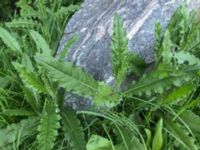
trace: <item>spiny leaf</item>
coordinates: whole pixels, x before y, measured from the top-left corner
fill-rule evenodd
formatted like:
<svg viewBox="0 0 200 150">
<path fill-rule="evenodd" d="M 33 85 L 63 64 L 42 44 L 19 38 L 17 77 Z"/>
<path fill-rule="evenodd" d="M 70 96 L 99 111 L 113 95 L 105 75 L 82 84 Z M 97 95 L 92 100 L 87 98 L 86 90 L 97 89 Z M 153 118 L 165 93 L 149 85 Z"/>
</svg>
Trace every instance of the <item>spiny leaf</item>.
<svg viewBox="0 0 200 150">
<path fill-rule="evenodd" d="M 161 48 L 162 44 L 162 29 L 161 24 L 157 22 L 155 25 L 155 40 L 156 38 L 155 42 L 155 46 L 156 58 L 156 62 L 158 62 L 161 56 L 162 50 Z"/>
<path fill-rule="evenodd" d="M 32 9 L 34 8 L 30 6 L 28 2 L 23 0 L 19 0 L 16 4 L 16 6 L 20 8 L 20 13 L 21 17 L 27 17 L 28 18 L 37 17 L 37 13 L 38 14 L 36 10 Z"/>
<path fill-rule="evenodd" d="M 22 57 L 22 65 L 30 72 L 34 72 L 34 70 L 33 61 L 32 61 L 30 56 L 25 53 L 24 53 Z"/>
<path fill-rule="evenodd" d="M 63 111 L 62 115 L 63 129 L 65 136 L 65 137 L 69 142 L 69 143 L 74 150 L 86 150 L 86 145 L 84 136 L 82 126 L 81 128 L 80 122 L 77 117 L 75 113 L 74 112 L 65 110 L 66 111 Z"/>
<path fill-rule="evenodd" d="M 42 115 L 41 118 L 40 124 L 38 128 L 38 130 L 39 132 L 37 137 L 38 147 L 39 150 L 49 150 L 53 149 L 55 140 L 58 135 L 58 131 L 57 131 L 60 127 L 59 121 L 60 119 L 59 111 L 56 103 L 52 100 L 46 100 L 46 102 L 44 106 L 44 110 Z"/>
<path fill-rule="evenodd" d="M 65 58 L 66 58 L 69 48 L 76 42 L 79 40 L 79 36 L 74 36 L 70 39 L 69 40 L 66 45 L 65 45 L 63 50 L 61 51 L 63 52 L 60 52 L 59 56 L 59 60 L 60 58 L 61 60 Z"/>
<path fill-rule="evenodd" d="M 46 56 L 44 57 L 52 56 L 53 51 L 51 50 L 49 46 L 45 40 L 37 31 L 31 30 L 30 32 L 31 36 L 35 42 L 39 51 L 40 51 Z"/>
<path fill-rule="evenodd" d="M 28 87 L 38 92 L 41 92 L 45 93 L 47 92 L 45 87 L 43 83 L 32 73 L 26 70 L 27 69 L 20 64 L 18 63 L 13 63 L 13 64 L 15 68 L 18 72 L 21 78 L 27 87 Z"/>
<path fill-rule="evenodd" d="M 90 97 L 88 96 L 93 96 L 96 94 L 98 87 L 98 82 L 95 81 L 91 76 L 86 73 L 81 69 L 77 67 L 75 68 L 71 63 L 67 62 L 60 62 L 54 58 L 48 58 L 44 56 L 38 55 L 36 57 L 37 62 L 42 65 L 43 69 L 44 69 L 48 72 L 47 73 L 52 80 L 59 83 L 59 86 L 64 88 L 67 91 L 72 92 L 81 96 Z"/>
<path fill-rule="evenodd" d="M 163 62 L 168 63 L 170 63 L 173 55 L 172 50 L 172 46 L 173 46 L 170 35 L 170 32 L 167 30 L 165 33 L 162 45 L 162 53 L 161 53 L 163 60 Z"/>
<path fill-rule="evenodd" d="M 124 80 L 126 76 L 127 70 L 128 69 L 127 66 L 128 66 L 127 62 L 128 44 L 128 40 L 126 36 L 125 30 L 123 28 L 123 23 L 121 18 L 119 15 L 115 15 L 114 22 L 113 34 L 112 39 L 112 59 L 113 71 L 116 81 L 117 85 L 120 86 L 120 85 Z"/>
<path fill-rule="evenodd" d="M 170 32 L 171 36 L 171 39 L 176 46 L 177 44 L 177 50 L 180 51 L 186 51 L 194 53 L 192 54 L 197 54 L 199 50 L 200 42 L 200 31 L 199 33 L 200 25 L 197 19 L 197 13 L 194 11 L 190 11 L 185 1 L 183 3 L 177 10 L 171 18 L 169 24 L 167 28 Z"/>
<path fill-rule="evenodd" d="M 186 4 L 183 4 L 181 7 L 181 11 L 180 11 L 182 14 L 182 18 L 179 23 L 180 30 L 179 33 L 179 44 L 181 48 L 184 43 L 185 39 L 185 37 L 186 37 L 188 36 L 184 36 L 188 33 L 190 23 L 190 19 L 188 19 L 192 16 L 190 16 L 190 12 L 187 7 Z"/>
<path fill-rule="evenodd" d="M 152 150 L 161 150 L 162 149 L 163 141 L 163 137 L 162 133 L 163 127 L 163 122 L 162 118 L 161 118 L 156 125 L 155 133 L 154 134 L 152 146 Z"/>
<path fill-rule="evenodd" d="M 200 45 L 200 33 L 199 28 L 200 30 L 200 24 L 197 28 L 196 26 L 192 28 L 195 28 L 189 33 L 187 41 L 185 41 L 185 45 L 184 50 L 190 52 L 194 54 L 198 54 Z"/>
<path fill-rule="evenodd" d="M 156 93 L 163 93 L 165 89 L 166 90 L 174 86 L 180 87 L 183 83 L 188 81 L 192 79 L 193 76 L 191 74 L 182 72 L 182 71 L 172 69 L 174 68 L 169 66 L 170 65 L 164 66 L 166 65 L 160 65 L 160 69 L 153 71 L 145 75 L 131 86 L 128 90 L 123 93 L 126 95 L 133 95 L 133 94 L 137 95 L 141 95 L 145 94 L 145 95 L 149 96 Z M 165 68 L 166 67 L 168 68 Z"/>
<path fill-rule="evenodd" d="M 119 94 L 114 91 L 111 87 L 102 82 L 100 82 L 98 87 L 98 91 L 93 100 L 96 105 L 99 106 L 106 106 L 110 108 L 115 106 L 120 103 L 122 99 Z"/>
<path fill-rule="evenodd" d="M 178 46 L 180 42 L 184 36 L 181 36 L 184 34 L 186 26 L 184 28 L 182 24 L 181 26 L 181 22 L 183 24 L 189 17 L 190 12 L 189 11 L 187 7 L 187 4 L 184 2 L 175 12 L 171 18 L 167 27 L 167 30 L 172 34 L 171 36 L 173 43 L 177 44 Z"/>
<path fill-rule="evenodd" d="M 11 35 L 8 31 L 1 27 L 0 28 L 0 37 L 6 45 L 10 48 L 11 48 L 11 50 L 18 53 L 22 53 L 20 46 L 16 39 L 15 40 L 14 36 Z"/>
</svg>

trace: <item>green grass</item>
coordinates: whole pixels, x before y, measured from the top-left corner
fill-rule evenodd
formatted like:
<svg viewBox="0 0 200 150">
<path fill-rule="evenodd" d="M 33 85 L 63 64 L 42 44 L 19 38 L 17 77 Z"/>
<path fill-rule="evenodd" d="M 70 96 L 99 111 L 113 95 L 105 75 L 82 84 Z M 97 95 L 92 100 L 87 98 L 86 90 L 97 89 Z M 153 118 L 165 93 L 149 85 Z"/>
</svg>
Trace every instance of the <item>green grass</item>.
<svg viewBox="0 0 200 150">
<path fill-rule="evenodd" d="M 39 0 L 30 5 L 27 0 L 21 0 L 16 4 L 20 8 L 20 12 L 12 17 L 11 21 L 7 22 L 1 22 L 0 35 L 0 149 L 7 150 L 52 150 L 135 150 L 196 150 L 200 149 L 200 104 L 199 86 L 200 64 L 200 23 L 197 19 L 195 11 L 190 12 L 185 4 L 184 4 L 174 13 L 166 30 L 162 30 L 159 23 L 155 24 L 156 28 L 155 35 L 156 39 L 155 46 L 156 59 L 152 70 L 148 72 L 143 71 L 147 65 L 137 54 L 129 52 L 128 45 L 128 41 L 121 17 L 116 14 L 114 21 L 112 41 L 110 44 L 112 53 L 111 61 L 116 84 L 112 87 L 103 82 L 97 81 L 83 70 L 68 62 L 62 60 L 66 56 L 68 51 L 73 44 L 78 39 L 78 35 L 69 40 L 65 47 L 65 51 L 56 58 L 54 57 L 64 30 L 65 25 L 73 13 L 79 9 L 79 2 L 73 1 L 63 1 L 49 2 L 45 0 Z M 74 111 L 69 108 L 64 107 L 64 95 L 67 91 L 86 98 L 91 97 L 94 104 L 90 109 L 82 111 Z M 129 87 L 124 90 L 121 86 L 128 75 L 138 76 L 138 80 L 133 81 Z"/>
</svg>

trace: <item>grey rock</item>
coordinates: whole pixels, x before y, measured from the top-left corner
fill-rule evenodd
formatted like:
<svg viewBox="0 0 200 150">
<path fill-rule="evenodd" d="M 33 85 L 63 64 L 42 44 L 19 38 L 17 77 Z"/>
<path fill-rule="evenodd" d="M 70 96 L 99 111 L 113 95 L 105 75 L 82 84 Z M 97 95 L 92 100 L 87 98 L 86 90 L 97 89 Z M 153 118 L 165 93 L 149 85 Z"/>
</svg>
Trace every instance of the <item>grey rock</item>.
<svg viewBox="0 0 200 150">
<path fill-rule="evenodd" d="M 79 35 L 80 37 L 79 41 L 71 48 L 67 59 L 65 60 L 73 62 L 76 65 L 82 68 L 93 76 L 97 80 L 105 81 L 109 84 L 112 84 L 113 80 L 112 72 L 112 68 L 110 59 L 111 53 L 110 47 L 113 23 L 113 18 L 116 12 L 121 15 L 123 19 L 125 29 L 126 28 L 129 41 L 129 47 L 131 51 L 135 52 L 145 59 L 146 63 L 150 63 L 154 61 L 154 53 L 153 49 L 154 45 L 154 33 L 155 29 L 154 27 L 156 21 L 160 22 L 162 27 L 165 28 L 166 27 L 173 12 L 177 9 L 180 4 L 182 0 L 85 0 L 81 7 L 79 11 L 75 13 L 67 25 L 65 29 L 65 33 L 60 43 L 60 46 L 58 50 L 58 54 L 62 50 L 65 44 L 71 37 L 75 35 Z M 72 98 L 68 97 L 66 102 L 68 102 L 71 104 L 77 104 L 77 108 L 79 108 L 77 101 L 85 101 L 80 99 Z M 194 8 L 199 6 L 200 2 L 196 0 L 192 0 L 189 2 L 190 8 Z M 85 102 L 86 106 L 88 105 L 87 99 Z"/>
<path fill-rule="evenodd" d="M 80 96 L 70 93 L 66 93 L 65 97 L 64 106 L 64 107 L 68 107 L 69 109 L 78 110 L 89 109 L 93 106 L 92 99 L 86 99 Z"/>
</svg>

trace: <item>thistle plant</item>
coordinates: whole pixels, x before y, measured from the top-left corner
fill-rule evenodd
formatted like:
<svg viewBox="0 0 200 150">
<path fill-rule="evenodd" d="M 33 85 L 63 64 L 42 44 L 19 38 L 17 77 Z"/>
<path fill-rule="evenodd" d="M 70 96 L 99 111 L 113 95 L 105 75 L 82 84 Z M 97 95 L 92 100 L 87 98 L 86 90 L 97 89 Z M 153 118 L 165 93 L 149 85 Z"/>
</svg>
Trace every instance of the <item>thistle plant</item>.
<svg viewBox="0 0 200 150">
<path fill-rule="evenodd" d="M 111 46 L 111 59 L 113 75 L 115 78 L 115 82 L 114 86 L 107 85 L 105 82 L 96 80 L 82 69 L 62 59 L 67 56 L 69 48 L 77 41 L 77 36 L 71 38 L 65 46 L 65 50 L 54 58 L 64 26 L 67 21 L 65 18 L 70 15 L 80 7 L 74 4 L 67 6 L 63 5 L 62 1 L 48 3 L 44 0 L 37 1 L 31 6 L 27 0 L 20 0 L 17 4 L 21 9 L 19 14 L 14 17 L 11 22 L 4 22 L 0 28 L 0 114 L 0 149 L 24 149 L 52 150 L 50 149 L 71 150 L 157 150 L 180 149 L 196 150 L 200 148 L 200 137 L 199 84 L 200 57 L 199 53 L 200 45 L 200 24 L 197 19 L 195 11 L 190 12 L 184 3 L 173 15 L 166 30 L 162 29 L 159 23 L 156 24 L 155 37 L 155 61 L 152 70 L 148 71 L 144 71 L 147 65 L 139 55 L 131 51 L 128 47 L 128 40 L 126 36 L 126 30 L 123 26 L 123 20 L 117 13 L 114 18 L 113 32 Z M 89 110 L 72 111 L 72 109 L 64 107 L 64 97 L 65 93 L 72 93 L 84 98 L 90 98 L 94 104 Z M 127 80 L 127 76 L 137 76 L 137 80 L 133 80 L 126 88 L 122 88 L 123 83 Z"/>
</svg>

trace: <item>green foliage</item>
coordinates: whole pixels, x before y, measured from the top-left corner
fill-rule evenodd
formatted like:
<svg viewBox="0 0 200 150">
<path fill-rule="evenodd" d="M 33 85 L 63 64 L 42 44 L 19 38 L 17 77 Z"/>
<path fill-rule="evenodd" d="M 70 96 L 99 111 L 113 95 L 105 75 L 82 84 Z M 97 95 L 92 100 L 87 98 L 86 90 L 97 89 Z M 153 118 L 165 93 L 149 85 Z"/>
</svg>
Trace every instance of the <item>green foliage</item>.
<svg viewBox="0 0 200 150">
<path fill-rule="evenodd" d="M 183 100 L 184 98 L 188 98 L 189 95 L 193 92 L 195 88 L 193 84 L 189 82 L 189 83 L 186 84 L 181 86 L 182 87 L 177 88 L 167 95 L 164 100 L 163 100 L 159 103 L 166 104 L 171 104 L 175 103 L 180 100 Z"/>
<path fill-rule="evenodd" d="M 65 139 L 69 141 L 71 147 L 75 150 L 86 150 L 86 146 L 85 139 L 83 134 L 83 130 L 77 117 L 75 113 L 71 111 L 63 111 L 62 116 L 63 130 L 65 135 Z"/>
<path fill-rule="evenodd" d="M 110 140 L 108 140 L 102 136 L 91 136 L 88 143 L 87 144 L 87 148 L 90 149 L 98 149 L 98 150 L 103 148 L 121 150 L 127 149 L 129 150 L 136 149 L 141 150 L 146 149 L 145 144 L 144 146 L 142 142 L 141 144 L 140 138 L 136 138 L 138 137 L 137 132 L 139 135 L 138 130 L 134 123 L 131 119 L 127 118 L 121 114 L 110 113 L 110 112 L 104 114 L 102 113 L 98 113 L 86 111 L 79 111 L 80 114 L 84 114 L 91 115 L 98 117 L 101 117 L 105 119 L 106 120 L 102 122 L 104 129 L 104 130 L 108 130 L 104 128 L 108 128 L 113 129 L 112 131 L 114 132 L 117 137 L 117 144 L 113 145 L 113 142 L 109 135 L 108 131 L 106 131 Z M 142 138 L 141 140 L 144 142 Z M 94 127 L 96 125 L 95 123 Z"/>
<path fill-rule="evenodd" d="M 187 82 L 191 80 L 193 76 L 193 74 L 190 74 L 179 70 L 175 70 L 175 68 L 168 66 L 164 65 L 160 65 L 157 70 L 155 70 L 146 74 L 132 85 L 131 86 L 128 90 L 124 92 L 124 93 L 128 95 L 130 94 L 141 95 L 146 94 L 144 95 L 150 96 L 154 94 L 158 93 L 162 94 L 164 91 L 173 87 L 179 87 L 185 82 Z"/>
<path fill-rule="evenodd" d="M 131 131 L 130 133 L 130 130 L 126 128 L 120 127 L 116 125 L 118 135 L 117 133 L 116 135 L 118 136 L 119 140 L 118 144 L 119 143 L 121 143 L 117 145 L 116 144 L 115 149 L 120 150 L 125 150 L 123 149 L 130 150 L 135 150 L 133 149 L 141 150 L 146 149 L 146 148 L 140 141 Z"/>
<path fill-rule="evenodd" d="M 87 150 L 111 150 L 112 148 L 112 146 L 110 141 L 104 138 L 97 135 L 91 135 L 91 136 L 87 144 Z"/>
<path fill-rule="evenodd" d="M 34 114 L 34 112 L 26 110 L 20 109 L 6 109 L 1 112 L 0 113 L 1 115 L 10 116 L 33 116 Z"/>
<path fill-rule="evenodd" d="M 29 119 L 25 119 L 18 123 L 7 126 L 7 128 L 0 129 L 0 138 L 1 136 L 0 146 L 1 149 L 4 149 L 5 146 L 13 145 L 11 144 L 13 143 L 17 140 L 18 136 L 19 136 L 21 142 L 22 142 L 28 138 L 29 138 L 34 134 L 36 134 L 37 125 L 39 122 L 39 118 L 37 117 L 33 117 L 35 118 L 30 117 Z"/>
<path fill-rule="evenodd" d="M 57 104 L 60 101 L 58 93 L 60 86 L 53 82 L 50 77 L 45 75 L 45 71 L 41 66 L 37 64 L 34 56 L 37 52 L 48 57 L 53 56 L 59 43 L 66 22 L 71 14 L 80 7 L 77 5 L 63 6 L 61 1 L 55 1 L 53 5 L 48 4 L 53 3 L 42 0 L 38 1 L 21 0 L 16 4 L 20 9 L 20 14 L 16 14 L 12 20 L 4 23 L 6 27 L 0 27 L 0 43 L 1 47 L 0 52 L 1 63 L 0 68 L 0 87 L 1 91 L 0 98 L 0 134 L 3 139 L 0 144 L 1 149 L 48 149 L 48 150 L 59 147 L 57 146 L 62 144 L 62 139 L 64 139 L 64 134 L 60 134 L 60 113 Z M 36 116 L 37 120 L 33 121 L 32 116 Z M 65 145 L 69 145 L 66 142 Z"/>
<path fill-rule="evenodd" d="M 15 17 L 14 20 L 7 22 L 6 23 L 7 26 L 13 28 L 20 30 L 24 30 L 24 32 L 27 32 L 27 29 L 33 29 L 33 28 L 43 35 L 49 45 L 55 50 L 57 47 L 63 33 L 64 28 L 66 23 L 73 12 L 77 11 L 79 9 L 79 5 L 76 5 L 75 2 L 64 5 L 64 0 L 53 1 L 49 0 L 40 0 L 36 1 L 30 0 L 19 0 L 16 4 L 16 5 L 19 9 L 20 10 L 18 16 Z"/>
<path fill-rule="evenodd" d="M 121 18 L 119 15 L 115 15 L 114 22 L 113 32 L 112 41 L 112 57 L 113 71 L 116 81 L 117 85 L 120 85 L 122 82 L 126 77 L 127 70 L 128 64 L 127 65 L 128 49 L 128 40 L 126 36 L 125 31 L 123 28 L 123 23 Z"/>
<path fill-rule="evenodd" d="M 183 148 L 187 148 L 189 150 L 196 150 L 198 149 L 196 143 L 195 145 L 195 140 L 194 138 L 189 136 L 187 132 L 188 131 L 186 131 L 180 127 L 175 123 L 170 120 L 170 119 L 165 117 L 164 120 L 165 118 L 165 123 L 164 121 L 167 131 L 168 129 L 169 134 L 170 134 L 179 142 L 185 147 Z"/>
<path fill-rule="evenodd" d="M 6 30 L 5 29 L 0 27 L 0 37 L 7 46 L 13 51 L 17 53 L 21 53 L 20 45 L 19 44 L 15 38 Z"/>
<path fill-rule="evenodd" d="M 38 128 L 39 133 L 38 133 L 37 137 L 38 147 L 39 150 L 48 150 L 53 149 L 54 145 L 54 142 L 57 136 L 58 136 L 58 132 L 57 131 L 60 127 L 59 121 L 60 119 L 59 110 L 57 106 L 55 101 L 46 100 L 45 103 L 43 112 L 41 118 L 40 124 Z"/>
<path fill-rule="evenodd" d="M 150 148 L 150 144 L 152 137 L 151 131 L 148 129 L 144 129 L 147 136 L 146 144 L 148 148 L 149 146 Z"/>
<path fill-rule="evenodd" d="M 25 67 L 18 63 L 13 63 L 13 64 L 15 68 L 18 72 L 20 77 L 26 86 L 26 87 L 30 87 L 28 88 L 35 90 L 37 92 L 41 92 L 45 93 L 47 92 L 46 88 L 45 88 L 43 83 L 32 73 L 34 72 L 29 72 Z"/>
<path fill-rule="evenodd" d="M 39 25 L 38 24 L 36 21 L 35 21 L 31 19 L 27 18 L 20 18 L 18 19 L 14 19 L 9 22 L 6 22 L 5 25 L 10 28 L 33 28 Z"/>
<path fill-rule="evenodd" d="M 121 102 L 122 99 L 120 95 L 117 93 L 110 87 L 104 83 L 102 82 L 100 82 L 98 86 L 98 91 L 96 95 L 95 96 L 94 100 L 93 100 L 97 106 L 102 106 L 113 107 L 117 105 Z"/>
<path fill-rule="evenodd" d="M 11 18 L 13 14 L 16 10 L 15 2 L 17 2 L 17 0 L 8 0 L 10 1 L 6 0 L 1 0 L 0 7 L 0 21 L 3 20 L 7 20 Z"/>
<path fill-rule="evenodd" d="M 156 62 L 158 62 L 161 56 L 162 51 L 161 47 L 162 41 L 162 28 L 160 23 L 158 21 L 155 25 L 155 46 L 154 50 L 155 48 L 156 58 Z"/>
<path fill-rule="evenodd" d="M 74 36 L 70 39 L 69 40 L 65 46 L 64 47 L 63 51 L 62 52 L 61 51 L 59 55 L 59 59 L 64 60 L 68 53 L 70 47 L 77 41 L 78 41 L 79 37 L 80 36 Z"/>
<path fill-rule="evenodd" d="M 195 65 L 200 63 L 200 62 L 199 58 L 198 58 L 192 54 L 188 52 L 187 52 L 182 51 L 178 52 L 174 54 L 174 58 L 176 59 L 178 64 L 183 64 L 188 63 L 190 65 Z"/>
<path fill-rule="evenodd" d="M 178 9 L 172 17 L 166 30 L 162 30 L 160 23 L 156 23 L 155 40 L 155 63 L 149 68 L 142 58 L 128 49 L 128 41 L 121 17 L 117 14 L 114 19 L 113 32 L 111 47 L 111 61 L 113 69 L 113 74 L 115 78 L 115 82 L 111 87 L 102 81 L 97 81 L 84 70 L 65 60 L 71 47 L 78 39 L 78 35 L 73 36 L 67 43 L 63 51 L 55 56 L 62 34 L 66 23 L 69 18 L 79 7 L 75 1 L 63 1 L 39 0 L 35 1 L 27 0 L 19 0 L 17 4 L 19 8 L 19 12 L 15 14 L 11 20 L 4 22 L 0 29 L 0 116 L 0 149 L 18 149 L 22 150 L 31 149 L 35 149 L 48 150 L 52 149 L 69 150 L 73 149 L 78 150 L 155 150 L 183 149 L 194 150 L 200 149 L 200 135 L 199 131 L 200 115 L 199 107 L 200 101 L 199 92 L 200 58 L 199 54 L 200 44 L 200 23 L 194 10 L 190 12 L 185 3 Z M 65 96 L 68 92 L 79 96 L 81 105 L 85 98 L 91 100 L 93 105 L 88 111 L 79 111 L 76 113 L 67 106 L 65 108 Z M 130 82 L 129 86 L 123 87 L 126 82 Z"/>
<path fill-rule="evenodd" d="M 200 134 L 199 135 L 200 129 L 199 131 L 200 125 L 199 127 L 200 120 L 200 116 L 198 115 L 197 115 L 191 111 L 186 111 L 180 115 L 180 117 L 189 127 L 198 138 Z"/>
<path fill-rule="evenodd" d="M 168 63 L 170 63 L 173 55 L 172 50 L 172 46 L 173 46 L 170 35 L 170 32 L 167 30 L 165 33 L 161 49 L 162 51 L 161 55 L 163 59 L 163 62 Z"/>
<path fill-rule="evenodd" d="M 49 45 L 48 45 L 43 37 L 37 32 L 33 30 L 30 31 L 31 36 L 34 40 L 37 46 L 38 51 L 40 52 L 40 50 L 42 54 L 46 55 L 46 57 L 53 55 L 51 54 L 52 52 L 50 49 Z"/>
<path fill-rule="evenodd" d="M 163 121 L 161 118 L 158 123 L 156 125 L 155 133 L 154 134 L 152 146 L 152 150 L 161 150 L 162 149 L 163 139 L 162 131 L 163 127 Z"/>
<path fill-rule="evenodd" d="M 112 39 L 112 47 L 111 45 L 112 53 L 112 58 L 113 72 L 116 82 L 116 84 L 119 88 L 121 84 L 126 78 L 126 76 L 130 70 L 131 73 L 135 73 L 137 75 L 139 75 L 141 71 L 139 68 L 144 65 L 144 62 L 137 54 L 129 52 L 128 45 L 128 38 L 126 37 L 126 33 L 124 28 L 123 30 L 123 25 L 122 18 L 117 14 L 116 13 L 114 20 L 113 32 Z"/>
<path fill-rule="evenodd" d="M 85 73 L 82 69 L 78 68 L 75 68 L 71 63 L 67 62 L 60 62 L 52 57 L 46 57 L 46 59 L 44 55 L 37 55 L 36 58 L 37 62 L 42 65 L 42 67 L 46 70 L 47 74 L 51 77 L 52 80 L 59 83 L 60 87 L 63 87 L 65 90 L 70 92 L 71 91 L 77 94 L 82 95 L 87 97 L 92 96 L 94 96 L 98 86 L 98 84 L 92 77 Z"/>
</svg>

